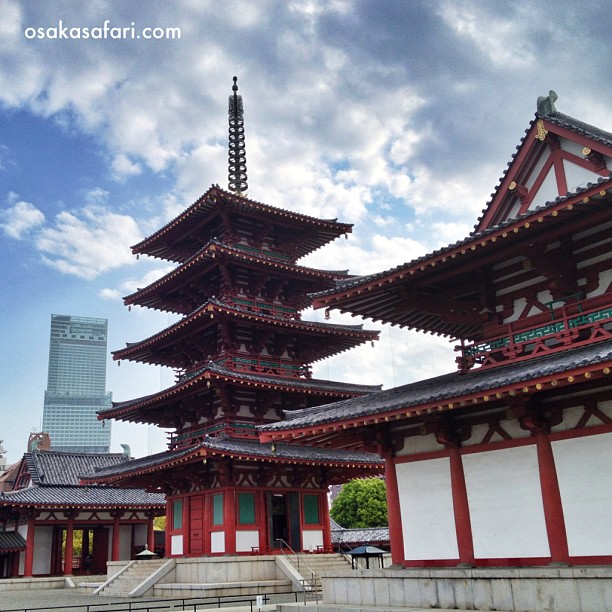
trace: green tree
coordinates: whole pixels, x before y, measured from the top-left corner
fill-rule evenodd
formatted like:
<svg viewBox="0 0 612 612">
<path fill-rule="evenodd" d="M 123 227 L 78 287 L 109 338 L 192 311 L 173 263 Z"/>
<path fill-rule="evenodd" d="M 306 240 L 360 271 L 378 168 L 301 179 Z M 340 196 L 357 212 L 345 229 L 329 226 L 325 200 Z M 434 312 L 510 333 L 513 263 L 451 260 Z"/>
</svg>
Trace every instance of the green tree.
<svg viewBox="0 0 612 612">
<path fill-rule="evenodd" d="M 385 481 L 379 478 L 373 477 L 364 479 L 356 479 L 343 486 L 340 492 L 333 502 L 330 511 L 331 516 L 341 527 L 350 528 L 384 527 L 388 525 Z"/>
</svg>

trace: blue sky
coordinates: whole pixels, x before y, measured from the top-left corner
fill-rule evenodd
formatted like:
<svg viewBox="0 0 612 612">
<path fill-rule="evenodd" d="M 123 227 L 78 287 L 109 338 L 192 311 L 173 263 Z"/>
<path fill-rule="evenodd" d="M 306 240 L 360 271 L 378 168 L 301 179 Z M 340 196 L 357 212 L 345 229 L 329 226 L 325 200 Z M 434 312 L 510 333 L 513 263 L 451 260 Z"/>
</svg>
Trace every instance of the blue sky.
<svg viewBox="0 0 612 612">
<path fill-rule="evenodd" d="M 28 433 L 40 428 L 47 371 L 49 323 L 52 313 L 108 318 L 110 351 L 145 337 L 172 322 L 168 315 L 124 307 L 120 299 L 168 270 L 165 262 L 132 257 L 129 247 L 178 214 L 212 184 L 227 185 L 227 100 L 235 74 L 244 99 L 249 196 L 278 207 L 354 223 L 353 235 L 315 253 L 302 263 L 361 274 L 383 270 L 465 237 L 470 232 L 535 111 L 537 97 L 556 89 L 558 110 L 610 131 L 610 2 L 409 0 L 109 1 L 1 1 L 0 6 L 0 263 L 2 270 L 0 400 L 3 440 L 11 462 L 24 452 Z M 454 369 L 454 354 L 448 341 L 366 323 L 383 330 L 381 342 L 338 356 L 315 367 L 316 376 L 391 386 Z M 118 401 L 140 396 L 170 385 L 173 373 L 137 364 L 112 362 L 109 355 L 107 387 Z M 137 457 L 163 448 L 164 434 L 152 428 L 113 423 L 113 451 L 128 442 Z M 101 32 L 106 21 L 109 28 L 127 28 L 134 38 L 82 38 L 84 29 Z M 143 39 L 145 28 L 180 28 L 180 38 Z M 60 23 L 80 38 L 48 38 L 61 31 Z M 347 316 L 334 315 L 333 321 L 349 321 Z"/>
</svg>

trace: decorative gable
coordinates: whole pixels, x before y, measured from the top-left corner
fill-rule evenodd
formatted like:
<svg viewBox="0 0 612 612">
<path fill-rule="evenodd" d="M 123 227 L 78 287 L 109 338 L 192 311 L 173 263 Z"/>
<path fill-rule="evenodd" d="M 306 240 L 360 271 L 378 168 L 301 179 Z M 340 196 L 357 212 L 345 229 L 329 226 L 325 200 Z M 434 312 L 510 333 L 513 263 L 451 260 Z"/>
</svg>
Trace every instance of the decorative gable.
<svg viewBox="0 0 612 612">
<path fill-rule="evenodd" d="M 493 196 L 476 228 L 479 232 L 512 220 L 560 197 L 575 193 L 590 183 L 596 183 L 600 177 L 608 177 L 612 168 L 612 134 L 603 131 L 555 111 L 550 114 L 537 113 Z"/>
</svg>

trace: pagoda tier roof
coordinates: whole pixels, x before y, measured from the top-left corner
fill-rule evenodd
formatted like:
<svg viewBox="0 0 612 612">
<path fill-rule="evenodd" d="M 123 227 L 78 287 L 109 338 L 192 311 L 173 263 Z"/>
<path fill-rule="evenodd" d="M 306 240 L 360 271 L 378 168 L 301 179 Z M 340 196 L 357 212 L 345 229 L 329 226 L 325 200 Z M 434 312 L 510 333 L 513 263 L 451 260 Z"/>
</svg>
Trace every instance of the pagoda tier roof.
<svg viewBox="0 0 612 612">
<path fill-rule="evenodd" d="M 207 302 L 179 321 L 158 333 L 140 342 L 128 344 L 125 349 L 113 351 L 114 360 L 126 359 L 134 361 L 178 367 L 183 366 L 186 360 L 182 355 L 183 351 L 189 350 L 195 334 L 217 325 L 220 317 L 226 317 L 251 326 L 277 330 L 286 330 L 302 336 L 300 342 L 302 346 L 307 342 L 309 357 L 308 362 L 320 360 L 358 345 L 364 342 L 378 339 L 380 332 L 372 330 L 364 330 L 362 325 L 341 325 L 286 318 L 256 313 L 248 309 L 233 305 L 228 305 L 219 300 L 211 298 Z M 183 349 L 178 345 L 181 340 L 184 344 Z M 313 339 L 308 342 L 307 337 Z"/>
<path fill-rule="evenodd" d="M 285 378 L 235 371 L 210 362 L 193 372 L 183 377 L 175 385 L 156 393 L 124 402 L 114 402 L 113 407 L 98 413 L 98 419 L 115 419 L 134 422 L 148 423 L 147 412 L 153 409 L 166 406 L 194 394 L 201 393 L 217 382 L 227 384 L 292 393 L 334 398 L 352 397 L 381 390 L 379 385 L 361 385 L 327 380 L 300 378 Z M 166 421 L 156 423 L 163 427 L 174 427 L 174 420 L 168 416 Z"/>
<path fill-rule="evenodd" d="M 612 181 L 610 177 L 600 177 L 597 181 L 586 185 L 524 213 L 429 254 L 385 271 L 340 282 L 332 289 L 312 294 L 314 308 L 333 308 L 374 320 L 454 338 L 479 339 L 482 333 L 483 320 L 480 313 L 484 306 L 479 272 L 487 265 L 492 265 L 518 255 L 539 242 L 601 225 L 612 218 Z"/>
<path fill-rule="evenodd" d="M 311 268 L 272 258 L 266 254 L 243 249 L 238 245 L 227 245 L 218 240 L 212 239 L 192 256 L 171 272 L 144 288 L 140 289 L 124 298 L 125 305 L 136 305 L 185 314 L 192 310 L 191 306 L 194 277 L 204 277 L 218 267 L 220 258 L 240 266 L 260 268 L 267 272 L 296 279 L 303 283 L 333 286 L 338 279 L 349 277 L 347 270 L 333 271 Z M 302 308 L 309 304 L 309 300 L 305 295 Z M 206 283 L 202 282 L 202 291 L 206 292 Z M 183 295 L 187 290 L 187 300 Z"/>
<path fill-rule="evenodd" d="M 211 221 L 219 218 L 222 213 L 226 215 L 230 214 L 258 219 L 269 226 L 276 226 L 291 234 L 291 247 L 295 259 L 302 257 L 339 237 L 352 231 L 352 225 L 338 222 L 337 219 L 321 219 L 268 205 L 223 190 L 217 185 L 213 185 L 193 204 L 173 220 L 149 237 L 132 247 L 133 254 L 145 254 L 155 257 L 178 262 L 185 261 L 201 248 L 202 243 L 215 236 L 208 233 L 215 230 Z"/>
<path fill-rule="evenodd" d="M 6 507 L 71 508 L 88 508 L 109 509 L 124 508 L 161 509 L 165 508 L 165 496 L 158 493 L 150 493 L 140 489 L 121 489 L 113 487 L 103 486 L 51 486 L 41 485 L 8 492 L 0 493 L 0 508 Z"/>
<path fill-rule="evenodd" d="M 267 441 L 305 437 L 315 444 L 317 436 L 323 436 L 348 428 L 436 414 L 454 413 L 478 404 L 492 405 L 496 401 L 504 401 L 550 388 L 558 388 L 581 381 L 594 381 L 598 378 L 608 377 L 612 363 L 612 339 L 579 348 L 508 365 L 484 370 L 475 369 L 465 373 L 455 372 L 363 396 L 316 407 L 287 412 L 285 420 L 272 424 L 258 426 L 261 441 Z"/>
<path fill-rule="evenodd" d="M 280 464 L 302 464 L 372 470 L 373 474 L 382 472 L 384 464 L 378 455 L 362 451 L 345 451 L 312 447 L 281 444 L 274 445 L 261 443 L 255 440 L 235 440 L 221 435 L 214 437 L 210 437 L 190 447 L 164 452 L 134 460 L 128 463 L 100 470 L 83 478 L 82 483 L 120 483 L 125 480 L 174 468 L 178 465 L 197 461 L 201 464 L 203 458 L 229 458 L 251 461 L 261 461 Z"/>
</svg>

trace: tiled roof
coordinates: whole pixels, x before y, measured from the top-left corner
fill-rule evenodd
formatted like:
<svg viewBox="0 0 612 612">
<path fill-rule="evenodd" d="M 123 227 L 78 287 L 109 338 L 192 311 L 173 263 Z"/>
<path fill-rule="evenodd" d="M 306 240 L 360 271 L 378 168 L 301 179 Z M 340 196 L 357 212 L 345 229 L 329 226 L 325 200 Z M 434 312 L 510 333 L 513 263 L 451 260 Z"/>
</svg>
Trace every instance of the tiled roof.
<svg viewBox="0 0 612 612">
<path fill-rule="evenodd" d="M 455 372 L 378 392 L 366 396 L 345 400 L 330 404 L 287 412 L 285 421 L 257 427 L 262 432 L 274 432 L 303 428 L 321 424 L 347 420 L 409 408 L 414 408 L 435 402 L 445 402 L 464 396 L 537 380 L 546 376 L 565 373 L 586 366 L 593 366 L 612 360 L 612 341 L 608 340 L 573 350 L 569 350 L 517 363 L 484 370 L 472 370 L 466 373 Z"/>
<path fill-rule="evenodd" d="M 91 486 L 35 486 L 33 487 L 7 492 L 0 494 L 0 506 L 22 506 L 62 507 L 69 506 L 99 508 L 119 507 L 130 508 L 159 508 L 165 506 L 165 496 L 157 493 L 149 493 L 141 489 L 121 489 L 113 487 Z"/>
<path fill-rule="evenodd" d="M 497 192 L 513 165 L 513 163 L 522 147 L 534 123 L 539 119 L 543 119 L 550 123 L 569 130 L 575 133 L 607 146 L 612 146 L 612 134 L 559 112 L 553 114 L 543 115 L 536 113 L 535 117 L 530 123 L 511 158 L 507 165 L 494 190 L 491 194 L 491 198 L 482 211 L 484 215 L 495 196 Z M 482 215 L 476 223 L 476 228 L 481 223 Z"/>
<path fill-rule="evenodd" d="M 12 531 L 7 532 L 0 532 L 0 553 L 4 553 L 16 551 L 25 550 L 26 546 L 26 541 L 18 532 Z"/>
<path fill-rule="evenodd" d="M 217 324 L 210 322 L 213 313 L 221 313 L 231 317 L 238 317 L 243 321 L 253 321 L 272 326 L 276 329 L 291 330 L 295 333 L 303 333 L 318 334 L 334 337 L 321 348 L 321 355 L 319 359 L 326 357 L 366 341 L 378 339 L 379 331 L 363 329 L 363 325 L 346 325 L 279 317 L 263 313 L 256 313 L 246 308 L 232 304 L 227 304 L 217 298 L 211 298 L 191 313 L 165 329 L 142 341 L 128 344 L 126 348 L 112 352 L 115 359 L 132 359 L 146 361 L 156 361 L 152 357 L 155 353 L 155 347 L 164 342 L 173 342 L 185 336 L 202 327 Z M 159 361 L 163 361 L 163 356 Z"/>
<path fill-rule="evenodd" d="M 572 131 L 576 133 L 584 136 L 592 140 L 606 145 L 607 146 L 612 146 L 612 133 L 606 131 L 576 119 L 572 117 L 559 112 L 554 113 L 554 114 L 543 116 L 549 122 Z"/>
<path fill-rule="evenodd" d="M 122 418 L 139 408 L 154 404 L 175 395 L 190 386 L 197 384 L 206 385 L 207 380 L 215 378 L 232 381 L 263 385 L 275 389 L 306 393 L 311 392 L 335 396 L 372 393 L 381 389 L 381 385 L 363 385 L 317 379 L 295 378 L 284 378 L 238 372 L 209 362 L 203 367 L 184 377 L 175 385 L 157 393 L 123 402 L 113 402 L 113 408 L 98 412 L 99 418 Z"/>
<path fill-rule="evenodd" d="M 332 519 L 330 520 L 332 543 L 340 548 L 357 546 L 363 544 L 368 544 L 389 545 L 389 527 L 353 528 L 350 529 L 342 527 Z"/>
<path fill-rule="evenodd" d="M 256 441 L 232 439 L 220 436 L 215 438 L 210 438 L 204 443 L 206 449 L 235 456 L 242 456 L 246 455 L 280 461 L 301 461 L 343 464 L 361 464 L 377 466 L 382 466 L 383 462 L 378 455 L 362 451 L 350 451 L 329 449 L 297 445 L 279 444 L 272 445 L 260 443 Z"/>
<path fill-rule="evenodd" d="M 173 247 L 174 235 L 179 235 L 185 223 L 193 228 L 200 219 L 208 217 L 217 210 L 214 201 L 218 198 L 222 200 L 225 206 L 242 214 L 256 215 L 267 219 L 270 224 L 276 222 L 280 225 L 309 228 L 306 239 L 294 242 L 294 248 L 298 257 L 302 257 L 326 244 L 338 236 L 352 231 L 352 224 L 341 223 L 334 219 L 322 219 L 275 207 L 224 191 L 217 184 L 213 186 L 194 203 L 174 219 L 149 237 L 132 247 L 133 253 L 145 253 L 168 259 L 176 259 L 176 252 Z"/>
<path fill-rule="evenodd" d="M 257 458 L 280 463 L 309 462 L 314 464 L 363 466 L 382 469 L 383 463 L 376 454 L 359 451 L 346 451 L 304 446 L 280 444 L 263 444 L 255 440 L 233 439 L 220 435 L 215 437 L 210 437 L 190 447 L 168 451 L 137 459 L 121 465 L 101 469 L 83 479 L 83 482 L 94 482 L 159 470 L 193 458 L 208 457 L 216 455 L 240 458 L 244 457 Z"/>
<path fill-rule="evenodd" d="M 171 450 L 131 460 L 122 464 L 99 469 L 83 477 L 80 481 L 85 483 L 92 482 L 111 476 L 118 476 L 135 473 L 151 471 L 159 467 L 172 465 L 190 458 L 201 454 L 200 451 L 203 447 L 203 442 L 189 447 Z"/>
<path fill-rule="evenodd" d="M 367 275 L 337 281 L 335 288 L 310 294 L 314 299 L 343 292 L 409 269 L 419 267 L 429 260 L 434 258 L 471 245 L 480 241 L 491 234 L 502 230 L 506 230 L 517 223 L 526 221 L 531 217 L 537 217 L 544 211 L 558 204 L 579 196 L 583 197 L 586 192 L 596 189 L 612 187 L 612 177 L 599 177 L 596 182 L 590 182 L 583 186 L 577 188 L 575 192 L 560 196 L 542 205 L 529 210 L 522 214 L 479 232 L 473 234 L 463 239 L 405 263 L 399 265 L 387 270 Z M 579 207 L 575 207 L 574 211 L 579 211 Z M 467 250 L 468 257 L 472 251 Z"/>
<path fill-rule="evenodd" d="M 54 451 L 37 451 L 32 453 L 26 453 L 24 456 L 33 484 L 58 485 L 78 485 L 81 476 L 98 468 L 119 464 L 129 460 L 129 457 L 119 454 L 102 453 L 98 454 L 80 453 L 65 453 Z"/>
</svg>

